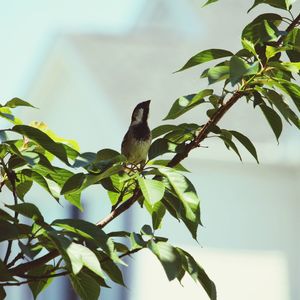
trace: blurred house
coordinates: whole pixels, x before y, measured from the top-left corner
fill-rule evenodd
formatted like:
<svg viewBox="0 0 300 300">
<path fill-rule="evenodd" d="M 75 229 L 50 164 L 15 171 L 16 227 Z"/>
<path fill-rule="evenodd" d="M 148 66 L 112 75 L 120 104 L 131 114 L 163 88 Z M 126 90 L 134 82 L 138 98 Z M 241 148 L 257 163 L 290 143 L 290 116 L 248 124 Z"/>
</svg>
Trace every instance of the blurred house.
<svg viewBox="0 0 300 300">
<path fill-rule="evenodd" d="M 184 64 L 187 59 L 201 50 L 209 48 L 225 48 L 239 50 L 239 35 L 243 27 L 257 12 L 246 15 L 249 3 L 241 3 L 237 6 L 234 0 L 200 9 L 199 1 L 177 0 L 152 0 L 145 3 L 139 14 L 134 14 L 132 24 L 128 30 L 116 34 L 75 33 L 61 34 L 55 38 L 28 89 L 27 98 L 41 109 L 34 112 L 28 112 L 23 118 L 27 120 L 41 119 L 62 136 L 78 140 L 82 151 L 96 151 L 103 148 L 119 148 L 122 137 L 128 127 L 132 108 L 140 101 L 152 99 L 150 122 L 152 128 L 158 126 L 173 102 L 177 97 L 199 91 L 206 86 L 206 82 L 198 80 L 203 68 L 196 68 L 177 74 L 171 74 Z M 268 125 L 257 110 L 251 109 L 242 100 L 227 115 L 220 124 L 223 128 L 239 130 L 248 136 L 257 147 L 261 163 L 257 165 L 247 152 L 240 149 L 245 163 L 240 162 L 234 153 L 228 151 L 221 142 L 211 139 L 202 144 L 210 148 L 201 148 L 190 155 L 185 164 L 193 173 L 187 175 L 195 185 L 202 200 L 202 215 L 204 226 L 199 233 L 199 244 L 193 242 L 188 232 L 181 225 L 169 218 L 161 232 L 170 235 L 170 242 L 191 251 L 217 285 L 219 298 L 223 300 L 255 299 L 292 300 L 300 298 L 299 280 L 300 276 L 299 242 L 300 216 L 299 188 L 300 170 L 299 132 L 287 125 L 278 147 Z M 163 270 L 155 258 L 145 250 L 130 263 L 127 279 L 128 289 L 107 290 L 103 292 L 104 299 L 124 299 L 137 300 L 158 299 L 161 292 L 173 299 L 207 299 L 205 293 L 187 279 L 184 288 L 175 283 L 167 283 Z M 95 189 L 86 194 L 84 218 L 95 222 L 108 212 L 105 193 Z M 130 213 L 125 214 L 123 219 L 112 226 L 120 229 L 124 224 L 138 230 L 149 218 L 136 206 Z M 200 106 L 177 121 L 204 123 L 207 117 Z M 51 209 L 54 218 L 67 212 L 59 206 L 54 211 L 52 203 L 46 201 L 45 210 Z M 46 300 L 50 292 L 46 291 L 40 298 Z M 51 293 L 55 293 L 55 287 L 51 287 Z"/>
</svg>

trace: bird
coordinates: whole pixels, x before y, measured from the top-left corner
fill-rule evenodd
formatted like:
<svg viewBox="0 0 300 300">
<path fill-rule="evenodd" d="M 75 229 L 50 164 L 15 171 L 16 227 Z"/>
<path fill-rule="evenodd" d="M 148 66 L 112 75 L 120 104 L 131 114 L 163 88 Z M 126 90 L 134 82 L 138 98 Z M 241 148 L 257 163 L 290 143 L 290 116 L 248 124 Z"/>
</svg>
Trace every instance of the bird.
<svg viewBox="0 0 300 300">
<path fill-rule="evenodd" d="M 152 138 L 151 132 L 148 126 L 148 122 L 149 108 L 151 100 L 147 100 L 136 105 L 132 113 L 130 126 L 123 139 L 121 146 L 121 152 L 126 158 L 128 163 L 136 166 L 139 165 L 142 167 L 144 166 L 147 159 L 149 149 L 151 144 Z"/>
</svg>

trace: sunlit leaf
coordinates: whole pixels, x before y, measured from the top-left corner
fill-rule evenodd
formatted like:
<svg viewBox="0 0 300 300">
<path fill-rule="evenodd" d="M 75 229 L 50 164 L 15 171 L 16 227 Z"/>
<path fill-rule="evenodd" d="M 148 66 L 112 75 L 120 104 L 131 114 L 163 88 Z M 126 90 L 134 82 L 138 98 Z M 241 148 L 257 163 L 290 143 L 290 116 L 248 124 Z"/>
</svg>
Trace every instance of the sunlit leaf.
<svg viewBox="0 0 300 300">
<path fill-rule="evenodd" d="M 212 94 L 213 90 L 209 89 L 205 89 L 196 94 L 193 94 L 178 98 L 174 103 L 166 117 L 165 116 L 164 120 L 172 119 L 175 119 L 185 113 L 199 104 L 204 102 L 203 98 Z"/>
<path fill-rule="evenodd" d="M 77 234 L 88 240 L 93 241 L 98 245 L 96 246 L 101 248 L 111 259 L 115 261 L 119 261 L 115 252 L 113 240 L 106 235 L 102 229 L 91 223 L 83 220 L 69 219 L 58 219 L 52 222 L 51 226 L 57 226 L 66 230 Z"/>
<path fill-rule="evenodd" d="M 158 169 L 168 180 L 178 198 L 182 204 L 184 208 L 184 212 L 177 212 L 177 214 L 181 214 L 183 221 L 188 220 L 187 224 L 194 226 L 187 226 L 191 232 L 193 236 L 196 240 L 198 224 L 199 226 L 201 224 L 200 217 L 200 201 L 198 197 L 194 187 L 190 181 L 184 176 L 180 173 L 171 168 L 163 167 Z"/>
<path fill-rule="evenodd" d="M 148 201 L 152 204 L 154 204 L 162 199 L 162 198 L 164 194 L 165 188 L 163 183 L 157 180 L 151 179 L 153 180 L 147 179 L 142 178 L 144 177 L 138 177 L 138 182 L 144 197 Z"/>
<path fill-rule="evenodd" d="M 69 257 L 71 264 L 73 273 L 76 275 L 77 274 L 81 271 L 82 267 L 84 266 L 99 276 L 103 278 L 105 278 L 105 276 L 95 253 L 88 248 L 80 244 L 79 244 L 72 242 L 65 249 L 65 250 Z"/>
<path fill-rule="evenodd" d="M 229 66 L 225 65 L 223 66 L 217 66 L 209 69 L 207 73 L 208 80 L 209 84 L 212 84 L 221 80 L 223 80 L 229 78 Z"/>
<path fill-rule="evenodd" d="M 273 7 L 282 9 L 287 10 L 288 10 L 292 7 L 290 6 L 297 0 L 255 0 L 254 3 L 248 11 L 249 12 L 255 7 L 258 5 L 263 4 L 267 4 Z"/>
<path fill-rule="evenodd" d="M 69 164 L 67 157 L 66 151 L 62 144 L 58 143 L 57 143 L 53 140 L 46 134 L 40 130 L 30 126 L 24 125 L 17 125 L 12 128 L 12 131 L 16 132 L 25 136 L 34 141 L 46 150 L 48 151 L 57 157 L 64 162 L 64 163 Z"/>
<path fill-rule="evenodd" d="M 226 50 L 220 49 L 209 49 L 200 52 L 194 56 L 180 69 L 177 72 L 184 70 L 203 63 L 213 60 L 225 57 L 231 56 L 234 54 L 231 52 Z"/>
<path fill-rule="evenodd" d="M 269 13 L 267 14 L 263 14 L 254 19 L 254 20 L 245 27 L 242 33 L 242 40 L 245 39 L 253 44 L 263 43 L 271 41 L 276 41 L 279 34 L 277 27 L 282 21 L 282 17 L 277 14 Z"/>
<path fill-rule="evenodd" d="M 240 81 L 244 76 L 249 75 L 256 74 L 259 68 L 259 64 L 257 63 L 252 64 L 254 65 L 250 65 L 247 63 L 242 59 L 236 56 L 232 56 L 231 60 L 230 61 L 230 81 L 232 85 L 234 85 Z"/>
<path fill-rule="evenodd" d="M 27 102 L 21 99 L 17 98 L 14 98 L 10 100 L 5 103 L 4 106 L 5 107 L 13 108 L 21 106 L 26 106 L 30 107 L 35 108 L 34 106 Z"/>
</svg>

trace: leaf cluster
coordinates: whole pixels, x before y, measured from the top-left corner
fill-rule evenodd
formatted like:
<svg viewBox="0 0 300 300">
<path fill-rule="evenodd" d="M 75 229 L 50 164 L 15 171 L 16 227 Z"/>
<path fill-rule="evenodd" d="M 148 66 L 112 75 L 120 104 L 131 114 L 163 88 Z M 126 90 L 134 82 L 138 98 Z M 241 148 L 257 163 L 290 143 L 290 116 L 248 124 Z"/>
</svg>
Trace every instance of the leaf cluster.
<svg viewBox="0 0 300 300">
<path fill-rule="evenodd" d="M 35 300 L 55 277 L 68 276 L 77 294 L 83 299 L 98 299 L 101 288 L 109 287 L 112 282 L 125 286 L 122 269 L 125 264 L 123 258 L 143 249 L 149 249 L 160 261 L 168 279 L 181 281 L 184 275 L 189 275 L 202 286 L 211 299 L 217 299 L 216 287 L 198 262 L 186 251 L 170 244 L 167 238 L 157 235 L 167 215 L 183 223 L 191 234 L 192 238 L 196 239 L 201 224 L 200 201 L 194 186 L 188 178 L 188 171 L 181 163 L 192 149 L 199 147 L 204 139 L 209 137 L 219 139 L 242 160 L 239 149 L 241 145 L 259 162 L 256 148 L 250 139 L 235 129 L 220 128 L 219 121 L 237 101 L 244 101 L 264 116 L 278 142 L 282 131 L 284 120 L 299 129 L 300 91 L 299 83 L 300 65 L 300 34 L 299 27 L 300 15 L 293 19 L 273 13 L 266 13 L 257 17 L 244 28 L 241 37 L 241 49 L 235 53 L 222 49 L 210 49 L 202 51 L 190 58 L 179 71 L 205 64 L 207 68 L 199 72 L 200 78 L 208 81 L 209 88 L 176 99 L 165 118 L 170 122 L 152 129 L 153 142 L 149 151 L 149 160 L 145 167 L 130 165 L 122 154 L 112 149 L 103 149 L 96 152 L 81 152 L 75 141 L 58 136 L 42 122 L 34 122 L 25 126 L 12 110 L 21 106 L 34 107 L 26 101 L 15 98 L 0 106 L 0 117 L 12 123 L 12 128 L 0 129 L 0 191 L 5 189 L 11 192 L 13 201 L 0 210 L 1 243 L 7 242 L 6 254 L 0 260 L 0 300 L 5 298 L 5 286 L 28 284 Z M 59 219 L 48 222 L 40 208 L 30 202 L 30 191 L 35 184 L 40 186 L 54 199 L 54 205 L 66 200 L 79 209 L 83 210 L 82 193 L 93 185 L 101 186 L 106 192 L 113 211 L 95 225 L 85 220 Z M 111 232 L 104 230 L 105 226 L 136 202 L 149 213 L 149 222 L 137 232 Z M 203 124 L 198 124 L 197 120 L 188 123 L 172 124 L 170 120 L 176 119 L 198 108 L 209 120 Z M 267 1 L 255 0 L 251 10 L 262 3 L 291 13 L 292 1 Z M 12 246 L 18 255 L 12 257 Z M 283 28 L 284 21 L 289 23 L 288 28 Z M 218 1 L 206 1 L 207 5 Z"/>
</svg>

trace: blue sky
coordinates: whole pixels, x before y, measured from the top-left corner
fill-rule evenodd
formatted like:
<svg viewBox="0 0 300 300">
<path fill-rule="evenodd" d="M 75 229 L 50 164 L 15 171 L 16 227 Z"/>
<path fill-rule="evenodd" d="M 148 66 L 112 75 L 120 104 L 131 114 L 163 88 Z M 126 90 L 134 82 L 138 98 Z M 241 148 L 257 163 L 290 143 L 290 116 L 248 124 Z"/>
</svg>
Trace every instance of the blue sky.
<svg viewBox="0 0 300 300">
<path fill-rule="evenodd" d="M 49 1 L 33 0 L 14 0 L 6 1 L 2 0 L 0 3 L 0 36 L 2 41 L 0 51 L 0 62 L 1 102 L 2 103 L 11 98 L 17 96 L 22 97 L 35 69 L 42 60 L 51 42 L 56 35 L 67 33 L 98 33 L 96 32 L 118 33 L 128 30 L 132 23 L 136 14 L 138 14 L 144 0 L 137 1 L 133 0 L 75 0 L 53 0 Z"/>
</svg>

